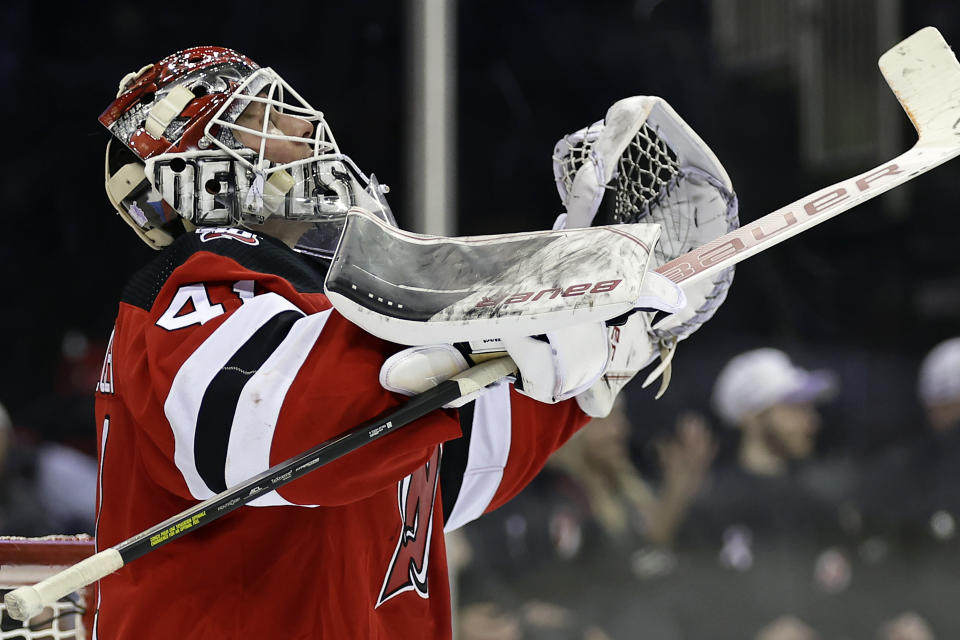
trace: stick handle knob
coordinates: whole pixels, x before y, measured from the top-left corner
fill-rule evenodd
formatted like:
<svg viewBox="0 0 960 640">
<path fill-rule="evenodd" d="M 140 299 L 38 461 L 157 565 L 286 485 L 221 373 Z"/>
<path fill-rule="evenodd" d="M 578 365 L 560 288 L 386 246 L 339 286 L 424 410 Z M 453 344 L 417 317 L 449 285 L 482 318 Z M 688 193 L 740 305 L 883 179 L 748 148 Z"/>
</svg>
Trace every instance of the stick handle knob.
<svg viewBox="0 0 960 640">
<path fill-rule="evenodd" d="M 46 606 L 73 592 L 98 580 L 121 568 L 124 564 L 120 554 L 116 549 L 111 548 L 100 552 L 51 576 L 32 586 L 20 587 L 6 594 L 4 600 L 9 615 L 18 620 L 25 621 L 36 615 Z"/>
</svg>

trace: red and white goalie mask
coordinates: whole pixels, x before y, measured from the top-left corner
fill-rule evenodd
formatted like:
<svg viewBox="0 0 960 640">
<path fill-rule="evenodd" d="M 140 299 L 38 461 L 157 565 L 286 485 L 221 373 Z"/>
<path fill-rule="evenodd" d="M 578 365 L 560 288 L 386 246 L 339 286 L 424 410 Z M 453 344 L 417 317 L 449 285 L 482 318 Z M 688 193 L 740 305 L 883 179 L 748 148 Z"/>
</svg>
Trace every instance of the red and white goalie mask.
<svg viewBox="0 0 960 640">
<path fill-rule="evenodd" d="M 157 250 L 171 243 L 176 236 L 193 226 L 256 226 L 272 220 L 313 223 L 297 242 L 297 250 L 328 259 L 336 248 L 347 209 L 361 206 L 390 224 L 396 224 L 384 197 L 387 187 L 379 185 L 373 175 L 365 176 L 348 156 L 340 152 L 326 119 L 270 68 L 261 68 L 247 57 L 229 49 L 206 46 L 181 51 L 123 77 L 117 97 L 98 119 L 124 145 L 108 142 L 106 162 L 106 191 L 113 206 L 146 243 Z"/>
</svg>

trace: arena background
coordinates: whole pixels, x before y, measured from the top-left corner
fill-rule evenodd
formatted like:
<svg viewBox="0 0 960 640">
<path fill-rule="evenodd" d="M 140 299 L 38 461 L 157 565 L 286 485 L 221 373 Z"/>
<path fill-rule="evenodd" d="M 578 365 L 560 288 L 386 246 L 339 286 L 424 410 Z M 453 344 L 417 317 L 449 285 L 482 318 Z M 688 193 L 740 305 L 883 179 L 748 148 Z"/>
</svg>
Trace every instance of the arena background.
<svg viewBox="0 0 960 640">
<path fill-rule="evenodd" d="M 934 24 L 955 47 L 960 45 L 960 4 L 947 0 L 794 0 L 777 3 L 743 0 L 488 0 L 455 6 L 456 232 L 467 234 L 547 229 L 561 209 L 551 174 L 550 155 L 556 139 L 600 118 L 618 98 L 642 94 L 663 96 L 709 144 L 728 170 L 740 200 L 741 221 L 749 221 L 825 185 L 871 167 L 911 146 L 915 134 L 875 68 L 880 53 L 920 27 Z M 106 2 L 95 7 L 17 2 L 4 5 L 0 63 L 5 149 L 1 179 L 6 232 L 0 237 L 4 310 L 0 322 L 5 340 L 0 396 L 17 423 L 49 437 L 94 442 L 93 414 L 63 398 L 75 362 L 102 353 L 125 278 L 153 255 L 113 212 L 103 193 L 103 149 L 108 135 L 96 120 L 124 74 L 180 48 L 202 43 L 230 46 L 275 69 L 328 117 L 341 148 L 392 188 L 390 199 L 401 226 L 411 226 L 407 172 L 409 98 L 407 6 L 397 0 L 354 2 L 192 4 L 188 6 Z M 709 388 L 725 359 L 744 349 L 769 345 L 787 349 L 802 365 L 835 369 L 843 382 L 841 395 L 825 409 L 826 427 L 818 446 L 823 454 L 867 455 L 915 432 L 924 421 L 915 393 L 918 361 L 934 343 L 960 333 L 960 217 L 956 212 L 960 162 L 953 162 L 740 265 L 728 299 L 715 318 L 677 351 L 672 387 L 661 401 L 637 387 L 629 392 L 633 452 L 640 466 L 649 465 L 649 439 L 671 428 L 677 411 L 690 407 L 710 416 Z M 957 541 L 917 545 L 910 556 L 890 560 L 882 577 L 857 578 L 885 585 L 872 594 L 827 601 L 798 599 L 796 609 L 837 632 L 822 637 L 867 637 L 882 613 L 907 608 L 921 609 L 940 637 L 960 637 L 960 625 L 945 594 L 955 593 L 955 579 L 943 570 L 955 565 Z M 723 582 L 707 571 L 675 574 L 673 583 L 628 585 L 596 607 L 616 637 L 747 637 L 753 621 L 724 635 L 713 625 L 731 616 Z M 611 590 L 601 574 L 579 572 L 566 592 L 591 602 Z M 691 622 L 623 636 L 659 604 Z M 731 435 L 717 426 L 721 446 Z"/>
</svg>

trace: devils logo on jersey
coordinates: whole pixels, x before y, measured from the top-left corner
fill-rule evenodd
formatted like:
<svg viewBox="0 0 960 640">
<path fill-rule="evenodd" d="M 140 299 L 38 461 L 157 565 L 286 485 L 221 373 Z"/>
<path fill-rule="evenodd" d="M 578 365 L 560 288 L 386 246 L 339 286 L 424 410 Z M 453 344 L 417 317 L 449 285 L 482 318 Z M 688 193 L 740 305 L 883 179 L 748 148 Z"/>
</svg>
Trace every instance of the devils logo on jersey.
<svg viewBox="0 0 960 640">
<path fill-rule="evenodd" d="M 440 446 L 434 453 L 423 468 L 408 476 L 398 483 L 398 503 L 401 522 L 401 533 L 378 599 L 377 607 L 398 594 L 412 590 L 425 599 L 428 595 L 427 575 L 434 506 L 437 491 L 440 456 Z"/>
</svg>

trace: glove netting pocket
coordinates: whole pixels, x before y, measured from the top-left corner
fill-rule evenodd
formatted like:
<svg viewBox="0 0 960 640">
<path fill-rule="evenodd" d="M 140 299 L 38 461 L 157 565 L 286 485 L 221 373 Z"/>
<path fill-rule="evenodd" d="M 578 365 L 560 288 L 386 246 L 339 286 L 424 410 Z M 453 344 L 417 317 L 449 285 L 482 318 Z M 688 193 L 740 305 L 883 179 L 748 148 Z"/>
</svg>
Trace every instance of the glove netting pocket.
<svg viewBox="0 0 960 640">
<path fill-rule="evenodd" d="M 737 199 L 722 168 L 705 146 L 669 107 L 659 109 L 655 106 L 644 121 L 631 132 L 628 140 L 612 144 L 608 134 L 605 149 L 622 147 L 622 152 L 614 159 L 615 167 L 603 166 L 612 159 L 596 146 L 607 125 L 600 121 L 565 137 L 556 145 L 553 160 L 554 172 L 558 190 L 566 206 L 575 190 L 575 179 L 581 170 L 596 172 L 596 182 L 603 185 L 591 224 L 600 225 L 651 222 L 659 224 L 663 232 L 651 258 L 652 269 L 739 227 Z M 685 310 L 655 321 L 650 333 L 662 342 L 671 342 L 685 338 L 710 319 L 722 303 L 733 280 L 734 268 L 730 267 L 704 282 L 684 287 L 689 303 Z M 699 144 L 707 151 L 696 149 L 698 164 L 706 166 L 705 157 L 716 162 L 716 176 L 703 169 L 685 162 L 688 152 Z M 667 120 L 675 118 L 670 127 L 661 126 L 654 120 Z M 655 100 L 665 105 L 660 99 L 643 98 L 639 100 Z"/>
</svg>

